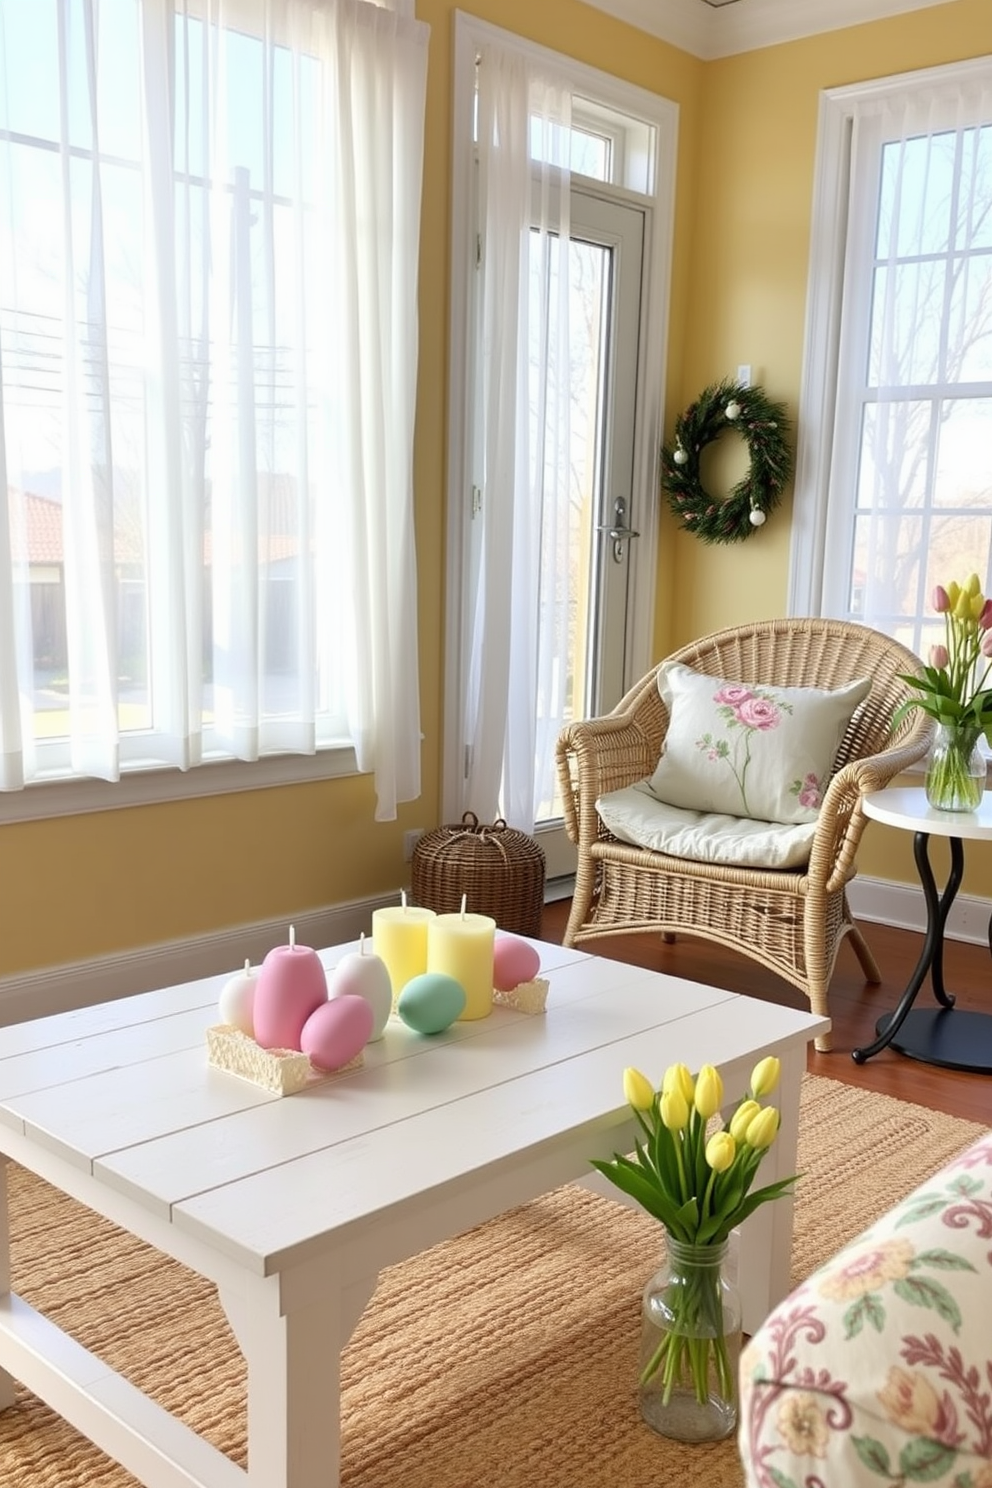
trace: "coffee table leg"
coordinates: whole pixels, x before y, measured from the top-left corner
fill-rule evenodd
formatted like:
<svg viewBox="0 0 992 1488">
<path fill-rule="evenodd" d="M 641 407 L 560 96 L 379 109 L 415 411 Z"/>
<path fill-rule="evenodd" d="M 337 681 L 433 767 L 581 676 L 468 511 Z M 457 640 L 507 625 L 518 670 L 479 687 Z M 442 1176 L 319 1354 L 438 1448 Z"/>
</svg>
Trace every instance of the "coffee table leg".
<svg viewBox="0 0 992 1488">
<path fill-rule="evenodd" d="M 9 1215 L 7 1196 L 7 1173 L 8 1161 L 6 1157 L 0 1155 L 0 1297 L 7 1297 L 11 1288 Z M 0 1411 L 14 1404 L 15 1381 L 8 1371 L 0 1367 Z"/>
<path fill-rule="evenodd" d="M 745 1333 L 752 1336 L 776 1304 L 789 1294 L 791 1287 L 791 1257 L 794 1203 L 790 1193 L 756 1208 L 739 1231 L 738 1270 Z M 782 1055 L 780 1086 L 771 1099 L 779 1107 L 781 1118 L 778 1136 L 763 1158 L 755 1186 L 762 1187 L 796 1173 L 801 1077 L 806 1065 L 805 1048 L 799 1048 Z"/>
<path fill-rule="evenodd" d="M 340 1355 L 374 1290 L 377 1277 L 366 1278 L 348 1288 L 342 1288 L 326 1263 L 319 1266 L 305 1266 L 267 1278 L 249 1277 L 244 1295 L 221 1289 L 220 1298 L 248 1367 L 248 1482 L 252 1488 L 338 1488 L 340 1480 Z"/>
</svg>

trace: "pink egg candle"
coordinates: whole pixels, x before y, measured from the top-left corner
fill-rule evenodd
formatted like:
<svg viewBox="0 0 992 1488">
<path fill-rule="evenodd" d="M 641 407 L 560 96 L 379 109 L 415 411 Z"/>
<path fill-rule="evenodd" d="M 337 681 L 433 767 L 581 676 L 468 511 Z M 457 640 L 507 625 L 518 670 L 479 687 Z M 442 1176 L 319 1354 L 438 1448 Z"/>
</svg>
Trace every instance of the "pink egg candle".
<svg viewBox="0 0 992 1488">
<path fill-rule="evenodd" d="M 288 945 L 276 947 L 268 952 L 258 973 L 253 1006 L 254 1039 L 262 1047 L 268 1049 L 282 1048 L 300 1051 L 302 1029 L 311 1015 L 327 998 L 327 982 L 323 966 L 316 952 L 311 948 L 295 944 L 295 930 L 290 926 Z"/>
</svg>

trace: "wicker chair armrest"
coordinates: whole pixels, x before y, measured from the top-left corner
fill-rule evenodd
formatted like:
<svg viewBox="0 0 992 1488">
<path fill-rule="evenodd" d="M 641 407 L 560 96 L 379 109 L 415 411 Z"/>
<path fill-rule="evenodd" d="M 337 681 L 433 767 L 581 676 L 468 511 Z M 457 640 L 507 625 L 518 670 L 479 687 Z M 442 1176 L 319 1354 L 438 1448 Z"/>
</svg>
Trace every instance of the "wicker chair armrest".
<svg viewBox="0 0 992 1488">
<path fill-rule="evenodd" d="M 829 784 L 820 812 L 809 865 L 809 878 L 815 883 L 822 883 L 828 893 L 837 892 L 853 875 L 856 854 L 867 820 L 861 805 L 864 796 L 883 788 L 900 773 L 918 761 L 927 752 L 929 737 L 919 735 L 911 741 L 894 746 L 873 755 L 851 761 L 840 769 Z"/>
<path fill-rule="evenodd" d="M 667 725 L 667 715 L 660 707 L 648 717 L 616 713 L 593 719 L 574 722 L 562 730 L 556 743 L 556 764 L 567 835 L 574 844 L 593 841 L 601 834 L 601 824 L 594 804 L 602 794 L 633 784 L 650 776 L 657 765 Z"/>
</svg>

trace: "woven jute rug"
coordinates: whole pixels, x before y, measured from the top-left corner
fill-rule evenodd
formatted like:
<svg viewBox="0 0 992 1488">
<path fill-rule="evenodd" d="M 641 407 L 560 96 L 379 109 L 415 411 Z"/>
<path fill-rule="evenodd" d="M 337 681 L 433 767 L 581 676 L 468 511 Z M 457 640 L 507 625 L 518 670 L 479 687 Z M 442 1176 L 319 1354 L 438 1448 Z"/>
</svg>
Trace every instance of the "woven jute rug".
<svg viewBox="0 0 992 1488">
<path fill-rule="evenodd" d="M 638 1417 L 635 1388 L 640 1289 L 660 1261 L 660 1228 L 648 1217 L 577 1187 L 566 1187 L 387 1271 L 343 1358 L 343 1485 L 353 1488 L 741 1488 L 743 1479 L 735 1444 L 683 1447 L 657 1437 Z M 13 1288 L 244 1466 L 245 1370 L 211 1286 L 17 1168 L 12 1172 Z M 796 1283 L 983 1131 L 980 1126 L 823 1078 L 804 1075 L 793 1270 Z M 132 1488 L 136 1481 L 21 1387 L 13 1407 L 0 1415 L 0 1483 L 6 1488 Z"/>
</svg>

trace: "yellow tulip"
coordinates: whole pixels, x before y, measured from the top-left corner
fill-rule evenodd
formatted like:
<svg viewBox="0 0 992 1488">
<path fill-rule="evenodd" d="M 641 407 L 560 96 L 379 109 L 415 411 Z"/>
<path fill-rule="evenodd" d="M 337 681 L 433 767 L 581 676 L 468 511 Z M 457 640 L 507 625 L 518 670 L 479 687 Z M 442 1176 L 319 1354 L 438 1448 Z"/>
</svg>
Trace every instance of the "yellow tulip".
<svg viewBox="0 0 992 1488">
<path fill-rule="evenodd" d="M 781 1064 L 779 1059 L 774 1056 L 768 1056 L 757 1063 L 752 1072 L 750 1086 L 753 1097 L 760 1098 L 769 1094 L 776 1088 L 780 1077 Z"/>
<path fill-rule="evenodd" d="M 960 585 L 955 581 L 951 581 L 947 586 L 948 607 L 950 611 L 954 610 L 961 592 Z"/>
<path fill-rule="evenodd" d="M 694 1095 L 694 1088 L 692 1075 L 685 1064 L 680 1063 L 671 1065 L 666 1071 L 663 1079 L 662 1092 L 678 1089 L 687 1103 L 691 1105 Z"/>
<path fill-rule="evenodd" d="M 734 1139 L 739 1142 L 745 1140 L 749 1124 L 762 1108 L 756 1100 L 750 1099 L 742 1102 L 735 1112 L 730 1121 L 729 1130 Z"/>
<path fill-rule="evenodd" d="M 974 597 L 980 594 L 980 580 L 978 574 L 974 572 L 969 577 L 966 587 L 969 597 Z"/>
<path fill-rule="evenodd" d="M 635 1068 L 629 1067 L 624 1070 L 623 1079 L 623 1086 L 625 1098 L 633 1109 L 641 1111 L 648 1111 L 653 1107 L 655 1094 L 653 1087 L 647 1077 Z"/>
<path fill-rule="evenodd" d="M 759 1151 L 770 1147 L 777 1134 L 779 1126 L 779 1111 L 774 1107 L 765 1107 L 752 1120 L 748 1127 L 745 1140 L 754 1150 Z"/>
<path fill-rule="evenodd" d="M 702 1120 L 708 1120 L 720 1109 L 723 1099 L 723 1083 L 719 1072 L 711 1065 L 703 1065 L 696 1079 L 694 1101 L 695 1107 Z"/>
<path fill-rule="evenodd" d="M 982 613 L 985 605 L 985 596 L 979 591 L 976 595 L 972 596 L 970 603 L 970 617 L 974 620 L 978 620 Z"/>
<path fill-rule="evenodd" d="M 672 1089 L 662 1092 L 659 1109 L 661 1120 L 664 1126 L 673 1133 L 681 1131 L 687 1126 L 689 1111 L 688 1104 L 679 1089 Z"/>
<path fill-rule="evenodd" d="M 721 1131 L 714 1134 L 706 1144 L 705 1155 L 707 1163 L 714 1172 L 721 1173 L 725 1171 L 732 1165 L 736 1152 L 736 1142 L 729 1131 Z"/>
<path fill-rule="evenodd" d="M 962 621 L 969 621 L 972 615 L 971 608 L 971 597 L 967 590 L 962 590 L 954 607 L 953 614 L 955 620 Z"/>
</svg>

